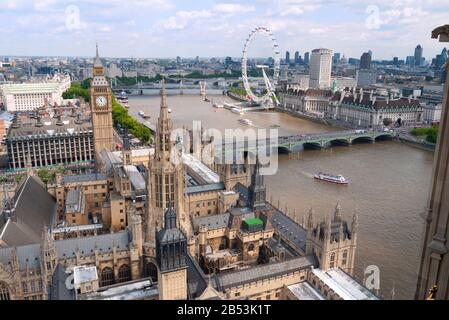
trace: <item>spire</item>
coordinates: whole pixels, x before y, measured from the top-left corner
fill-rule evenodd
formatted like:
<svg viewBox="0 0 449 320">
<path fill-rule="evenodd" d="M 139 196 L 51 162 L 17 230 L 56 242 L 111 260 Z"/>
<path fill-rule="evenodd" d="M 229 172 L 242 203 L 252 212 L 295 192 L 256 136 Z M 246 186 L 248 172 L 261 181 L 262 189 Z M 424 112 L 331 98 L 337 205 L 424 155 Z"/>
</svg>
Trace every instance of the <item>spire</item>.
<svg viewBox="0 0 449 320">
<path fill-rule="evenodd" d="M 103 67 L 99 54 L 98 43 L 96 43 L 96 54 L 94 62 L 94 67 Z"/>
<path fill-rule="evenodd" d="M 313 226 L 314 212 L 313 208 L 311 207 L 309 211 L 308 216 L 307 229 L 308 229 L 312 230 Z"/>
<path fill-rule="evenodd" d="M 126 150 L 131 150 L 129 137 L 128 128 L 125 128 L 123 136 L 123 149 Z"/>
<path fill-rule="evenodd" d="M 351 231 L 352 233 L 356 233 L 357 232 L 358 224 L 358 214 L 356 211 L 353 216 L 353 218 L 351 227 Z"/>
<path fill-rule="evenodd" d="M 330 239 L 331 241 L 331 235 L 332 237 L 331 231 L 332 233 L 331 224 L 331 220 L 329 216 L 327 215 L 326 214 L 325 221 L 325 225 L 324 238 L 329 241 Z"/>
<path fill-rule="evenodd" d="M 260 173 L 260 164 L 258 154 L 256 154 L 256 163 L 252 175 L 251 179 L 251 183 L 248 189 L 248 203 L 254 210 L 265 206 L 266 198 L 266 190 L 263 177 Z"/>
<path fill-rule="evenodd" d="M 165 224 L 164 229 L 175 229 L 176 227 L 176 211 L 174 208 L 172 203 L 170 203 L 169 208 L 166 209 L 165 214 Z"/>
<path fill-rule="evenodd" d="M 340 220 L 341 218 L 341 213 L 340 211 L 341 207 L 339 202 L 337 202 L 334 213 L 334 220 Z"/>
<path fill-rule="evenodd" d="M 168 117 L 168 109 L 167 98 L 166 93 L 165 82 L 164 78 L 162 78 L 161 83 L 161 87 L 160 94 L 161 98 L 160 111 L 160 118 L 165 119 L 169 118 Z"/>
<path fill-rule="evenodd" d="M 15 206 L 14 199 L 9 197 L 9 192 L 8 185 L 4 183 L 3 188 L 3 206 L 2 210 L 6 217 L 7 218 L 11 218 L 14 222 L 15 220 Z"/>
</svg>

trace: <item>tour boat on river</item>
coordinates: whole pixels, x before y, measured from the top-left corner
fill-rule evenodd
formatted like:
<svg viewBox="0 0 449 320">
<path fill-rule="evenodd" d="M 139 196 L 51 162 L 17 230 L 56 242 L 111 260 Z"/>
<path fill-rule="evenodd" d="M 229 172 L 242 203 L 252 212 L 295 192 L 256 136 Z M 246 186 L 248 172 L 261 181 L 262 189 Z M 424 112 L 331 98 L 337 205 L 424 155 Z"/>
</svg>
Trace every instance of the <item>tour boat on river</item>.
<svg viewBox="0 0 449 320">
<path fill-rule="evenodd" d="M 248 119 L 239 119 L 240 122 L 247 125 L 252 125 L 252 121 Z"/>
<path fill-rule="evenodd" d="M 338 184 L 347 184 L 350 182 L 346 179 L 341 175 L 335 175 L 319 172 L 314 175 L 315 180 L 316 179 L 321 180 Z"/>
</svg>

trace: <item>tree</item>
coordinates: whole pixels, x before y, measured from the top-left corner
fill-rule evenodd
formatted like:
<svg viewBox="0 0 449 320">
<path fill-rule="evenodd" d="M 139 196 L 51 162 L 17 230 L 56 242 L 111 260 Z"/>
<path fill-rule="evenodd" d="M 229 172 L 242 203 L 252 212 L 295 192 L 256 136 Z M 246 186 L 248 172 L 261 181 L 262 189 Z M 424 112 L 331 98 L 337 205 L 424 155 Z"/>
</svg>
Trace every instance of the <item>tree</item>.
<svg viewBox="0 0 449 320">
<path fill-rule="evenodd" d="M 392 120 L 389 118 L 384 118 L 383 121 L 383 125 L 386 126 L 390 126 L 392 124 Z"/>
</svg>

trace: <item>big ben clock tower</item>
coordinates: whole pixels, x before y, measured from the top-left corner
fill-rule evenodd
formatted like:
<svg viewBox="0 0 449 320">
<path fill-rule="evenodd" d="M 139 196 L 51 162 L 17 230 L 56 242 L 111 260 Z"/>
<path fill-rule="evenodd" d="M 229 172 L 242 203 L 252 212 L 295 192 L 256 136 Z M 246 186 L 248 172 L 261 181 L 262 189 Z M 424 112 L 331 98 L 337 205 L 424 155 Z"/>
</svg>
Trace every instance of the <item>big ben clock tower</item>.
<svg viewBox="0 0 449 320">
<path fill-rule="evenodd" d="M 94 138 L 95 158 L 98 161 L 100 153 L 103 149 L 114 151 L 113 131 L 112 108 L 112 93 L 105 75 L 103 66 L 99 56 L 98 45 L 96 46 L 96 55 L 93 68 L 93 78 L 90 91 L 90 101 L 92 117 L 93 131 Z"/>
</svg>

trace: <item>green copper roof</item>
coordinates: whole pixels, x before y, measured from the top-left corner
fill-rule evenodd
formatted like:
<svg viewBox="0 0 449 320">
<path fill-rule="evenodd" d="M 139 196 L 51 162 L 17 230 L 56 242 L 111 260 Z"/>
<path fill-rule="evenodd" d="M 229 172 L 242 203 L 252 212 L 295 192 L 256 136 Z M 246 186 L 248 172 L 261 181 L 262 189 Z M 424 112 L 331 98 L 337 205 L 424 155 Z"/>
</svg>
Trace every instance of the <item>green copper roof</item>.
<svg viewBox="0 0 449 320">
<path fill-rule="evenodd" d="M 244 220 L 243 223 L 249 226 L 256 225 L 262 225 L 263 223 L 263 221 L 261 219 L 257 218 L 251 218 Z"/>
</svg>

